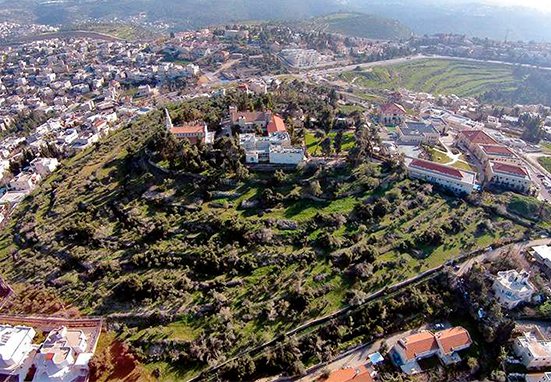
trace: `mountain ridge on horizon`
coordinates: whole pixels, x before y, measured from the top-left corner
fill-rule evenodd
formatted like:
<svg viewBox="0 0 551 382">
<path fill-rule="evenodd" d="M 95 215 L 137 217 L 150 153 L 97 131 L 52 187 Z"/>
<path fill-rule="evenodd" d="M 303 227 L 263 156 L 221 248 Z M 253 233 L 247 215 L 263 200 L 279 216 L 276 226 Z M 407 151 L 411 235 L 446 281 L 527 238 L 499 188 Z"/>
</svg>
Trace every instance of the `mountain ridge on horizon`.
<svg viewBox="0 0 551 382">
<path fill-rule="evenodd" d="M 105 0 L 100 2 L 87 0 L 68 0 L 57 2 L 50 2 L 38 0 L 3 0 L 4 17 L 24 17 L 29 21 L 46 24 L 58 24 L 65 25 L 81 21 L 115 19 L 145 13 L 149 22 L 169 22 L 177 29 L 192 29 L 209 25 L 250 20 L 304 20 L 337 12 L 358 12 L 399 21 L 418 35 L 438 33 L 455 33 L 501 40 L 506 36 L 513 40 L 551 41 L 551 27 L 548 23 L 548 14 L 523 7 L 494 5 L 484 0 L 450 0 L 446 1 L 420 0 L 413 3 L 401 0 L 392 1 L 366 0 L 304 0 L 299 2 L 292 0 L 130 0 Z"/>
</svg>

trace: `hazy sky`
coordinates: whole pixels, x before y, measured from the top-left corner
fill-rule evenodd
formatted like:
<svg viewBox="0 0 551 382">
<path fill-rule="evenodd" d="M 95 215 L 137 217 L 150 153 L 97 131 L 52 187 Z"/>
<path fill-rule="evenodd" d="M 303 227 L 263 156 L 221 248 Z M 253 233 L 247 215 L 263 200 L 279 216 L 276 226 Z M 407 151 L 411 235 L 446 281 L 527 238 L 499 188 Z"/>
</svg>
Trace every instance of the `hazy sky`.
<svg viewBox="0 0 551 382">
<path fill-rule="evenodd" d="M 500 5 L 516 5 L 525 6 L 547 11 L 551 11 L 551 0 L 487 0 L 488 2 Z"/>
</svg>

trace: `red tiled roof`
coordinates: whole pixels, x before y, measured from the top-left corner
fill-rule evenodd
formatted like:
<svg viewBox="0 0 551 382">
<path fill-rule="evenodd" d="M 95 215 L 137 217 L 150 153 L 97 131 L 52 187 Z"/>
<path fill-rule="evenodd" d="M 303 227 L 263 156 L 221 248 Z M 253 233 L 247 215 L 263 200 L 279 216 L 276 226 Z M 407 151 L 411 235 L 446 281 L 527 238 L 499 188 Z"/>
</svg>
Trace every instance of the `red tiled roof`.
<svg viewBox="0 0 551 382">
<path fill-rule="evenodd" d="M 453 328 L 447 329 L 440 331 L 435 334 L 437 340 L 444 354 L 450 354 L 457 349 L 461 348 L 468 345 L 470 346 L 472 342 L 470 335 L 468 331 L 462 327 L 455 327 Z"/>
<path fill-rule="evenodd" d="M 438 172 L 444 175 L 453 177 L 461 179 L 463 178 L 463 174 L 460 170 L 433 162 L 417 159 L 413 159 L 410 165 L 416 167 L 422 168 L 431 171 Z"/>
<path fill-rule="evenodd" d="M 372 378 L 368 369 L 365 366 L 361 366 L 357 368 L 349 368 L 345 369 L 337 370 L 331 373 L 328 378 L 324 379 L 320 378 L 317 382 L 373 382 L 373 378 Z"/>
<path fill-rule="evenodd" d="M 407 360 L 415 359 L 419 355 L 431 351 L 437 350 L 438 346 L 435 337 L 431 332 L 427 331 L 424 331 L 408 336 L 399 341 L 398 344 L 403 347 L 405 355 L 407 358 Z"/>
<path fill-rule="evenodd" d="M 503 155 L 514 156 L 514 153 L 508 148 L 504 146 L 500 145 L 481 145 L 481 147 L 485 153 L 489 154 L 490 155 Z"/>
<path fill-rule="evenodd" d="M 267 130 L 268 134 L 278 132 L 286 132 L 286 129 L 285 124 L 282 118 L 276 115 L 273 115 L 270 122 L 267 126 Z"/>
<path fill-rule="evenodd" d="M 499 162 L 492 162 L 492 169 L 494 172 L 498 172 L 511 174 L 523 177 L 527 176 L 528 174 L 524 168 L 517 166 L 509 164 L 507 164 Z"/>
<path fill-rule="evenodd" d="M 497 145 L 497 142 L 491 137 L 482 130 L 464 130 L 460 133 L 468 140 L 472 143 L 474 143 L 482 145 Z"/>
<path fill-rule="evenodd" d="M 242 116 L 247 123 L 260 122 L 264 122 L 268 119 L 271 114 L 270 112 L 263 112 L 235 111 L 237 112 L 232 112 L 230 116 L 233 123 L 237 123 Z"/>
<path fill-rule="evenodd" d="M 406 111 L 403 106 L 400 105 L 396 103 L 387 103 L 389 104 L 385 104 L 381 105 L 380 109 L 382 114 L 406 114 Z"/>
<path fill-rule="evenodd" d="M 202 134 L 204 131 L 204 124 L 196 124 L 194 125 L 189 125 L 175 126 L 171 128 L 171 132 L 174 134 Z"/>
</svg>

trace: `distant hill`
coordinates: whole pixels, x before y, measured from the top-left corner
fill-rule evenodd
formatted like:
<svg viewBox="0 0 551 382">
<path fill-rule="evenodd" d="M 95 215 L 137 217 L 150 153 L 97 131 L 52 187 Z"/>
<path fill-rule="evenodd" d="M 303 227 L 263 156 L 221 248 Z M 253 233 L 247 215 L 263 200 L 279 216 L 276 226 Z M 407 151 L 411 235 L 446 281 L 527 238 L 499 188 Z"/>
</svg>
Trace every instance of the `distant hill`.
<svg viewBox="0 0 551 382">
<path fill-rule="evenodd" d="M 335 13 L 328 15 L 314 18 L 304 23 L 304 27 L 315 30 L 332 33 L 338 33 L 350 36 L 367 38 L 388 40 L 395 39 L 404 39 L 411 36 L 412 30 L 408 27 L 395 20 L 368 14 L 352 12 L 354 13 Z"/>
<path fill-rule="evenodd" d="M 177 29 L 192 29 L 213 24 L 230 23 L 245 20 L 300 20 L 315 17 L 330 30 L 341 33 L 374 36 L 381 38 L 394 35 L 392 31 L 398 30 L 399 37 L 407 28 L 388 20 L 388 24 L 377 17 L 358 14 L 354 12 L 395 19 L 418 34 L 453 33 L 496 39 L 522 40 L 551 41 L 551 25 L 548 21 L 549 15 L 537 10 L 519 7 L 503 7 L 486 4 L 481 0 L 391 0 L 183 0 L 58 0 L 54 1 L 34 0 L 0 0 L 0 21 L 21 22 L 35 22 L 49 24 L 64 25 L 97 20 L 108 22 L 127 19 L 133 16 L 139 16 L 152 23 L 165 22 Z M 347 12 L 336 18 L 319 17 L 334 12 Z"/>
</svg>

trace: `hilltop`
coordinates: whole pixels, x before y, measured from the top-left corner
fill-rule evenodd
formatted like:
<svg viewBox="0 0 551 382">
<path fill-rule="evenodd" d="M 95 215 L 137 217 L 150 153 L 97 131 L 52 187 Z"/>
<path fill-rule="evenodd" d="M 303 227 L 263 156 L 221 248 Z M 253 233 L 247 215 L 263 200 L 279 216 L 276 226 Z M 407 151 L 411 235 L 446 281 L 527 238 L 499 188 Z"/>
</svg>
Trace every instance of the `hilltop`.
<svg viewBox="0 0 551 382">
<path fill-rule="evenodd" d="M 302 26 L 304 29 L 330 33 L 337 33 L 349 36 L 383 40 L 406 39 L 412 35 L 411 29 L 395 20 L 373 15 L 353 12 L 354 13 L 335 13 L 328 15 L 314 18 L 304 22 Z"/>
<path fill-rule="evenodd" d="M 529 230 L 484 201 L 473 203 L 444 194 L 430 186 L 406 179 L 400 165 L 391 161 L 375 164 L 358 154 L 334 167 L 307 166 L 294 171 L 269 173 L 251 171 L 241 164 L 241 153 L 233 140 L 223 139 L 211 150 L 204 146 L 190 146 L 165 135 L 163 114 L 159 109 L 116 132 L 92 148 L 70 159 L 21 205 L 0 239 L 0 270 L 28 307 L 27 285 L 46 290 L 48 295 L 85 314 L 108 316 L 120 339 L 128 342 L 150 368 L 162 370 L 165 380 L 184 379 L 249 347 L 274 338 L 301 323 L 363 300 L 368 294 L 438 266 L 459 255 L 523 237 Z M 191 118 L 202 118 L 212 124 L 221 119 L 228 105 L 243 101 L 257 103 L 232 93 L 225 99 L 199 99 L 168 108 L 175 122 Z M 322 89 L 300 89 L 288 87 L 272 99 L 274 110 L 284 112 L 282 105 L 292 101 L 314 117 L 323 109 Z M 250 368 L 237 380 L 284 372 L 295 374 L 304 366 L 322 360 L 325 355 L 305 353 L 295 359 L 279 358 L 260 370 Z M 366 332 L 358 329 L 339 342 L 340 349 L 355 343 Z M 16 303 L 11 310 L 17 314 L 19 308 Z"/>
</svg>

